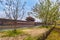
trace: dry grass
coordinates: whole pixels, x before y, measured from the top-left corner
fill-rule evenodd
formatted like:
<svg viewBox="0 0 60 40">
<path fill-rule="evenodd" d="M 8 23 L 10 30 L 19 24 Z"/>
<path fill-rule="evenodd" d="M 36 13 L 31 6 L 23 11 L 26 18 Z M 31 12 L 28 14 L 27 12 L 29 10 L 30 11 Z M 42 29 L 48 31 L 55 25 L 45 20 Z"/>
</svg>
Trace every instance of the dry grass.
<svg viewBox="0 0 60 40">
<path fill-rule="evenodd" d="M 35 37 L 33 36 L 37 36 L 49 30 L 46 28 L 33 28 L 31 29 L 23 29 L 22 31 L 25 33 L 29 34 L 29 35 Z M 19 36 L 11 37 L 6 37 L 0 38 L 0 39 L 1 40 L 24 40 L 28 35 L 17 35 Z M 0 35 L 0 37 L 3 35 L 5 35 L 5 32 L 1 32 Z M 22 29 L 18 30 L 20 29 L 17 30 L 20 31 Z"/>
<path fill-rule="evenodd" d="M 23 30 L 24 32 L 30 34 L 32 36 L 37 36 L 41 34 L 46 32 L 47 31 L 49 30 L 45 28 L 40 28 L 34 29 L 36 28 L 32 29 L 29 29 Z"/>
<path fill-rule="evenodd" d="M 60 40 L 60 33 L 54 30 L 54 31 L 51 32 L 49 36 L 48 36 L 46 40 Z"/>
<path fill-rule="evenodd" d="M 0 40 L 22 40 L 27 36 L 23 35 L 25 36 L 20 36 L 12 37 L 8 37 L 0 38 Z"/>
</svg>

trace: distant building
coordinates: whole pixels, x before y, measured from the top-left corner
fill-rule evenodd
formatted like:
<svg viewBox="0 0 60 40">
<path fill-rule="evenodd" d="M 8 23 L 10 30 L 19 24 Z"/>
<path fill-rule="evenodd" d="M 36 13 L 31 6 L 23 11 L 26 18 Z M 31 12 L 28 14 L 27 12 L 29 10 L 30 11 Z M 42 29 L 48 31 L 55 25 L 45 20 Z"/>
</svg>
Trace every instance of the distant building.
<svg viewBox="0 0 60 40">
<path fill-rule="evenodd" d="M 29 27 L 41 25 L 42 23 L 39 22 L 29 21 L 17 20 L 8 19 L 4 19 L 0 18 L 0 29 L 8 29 L 12 28 L 10 29 L 15 28 L 19 28 L 23 27 L 21 28 L 25 27 Z"/>
<path fill-rule="evenodd" d="M 0 25 L 34 25 L 35 23 L 36 22 L 28 21 L 17 20 L 5 19 L 0 18 Z"/>
</svg>

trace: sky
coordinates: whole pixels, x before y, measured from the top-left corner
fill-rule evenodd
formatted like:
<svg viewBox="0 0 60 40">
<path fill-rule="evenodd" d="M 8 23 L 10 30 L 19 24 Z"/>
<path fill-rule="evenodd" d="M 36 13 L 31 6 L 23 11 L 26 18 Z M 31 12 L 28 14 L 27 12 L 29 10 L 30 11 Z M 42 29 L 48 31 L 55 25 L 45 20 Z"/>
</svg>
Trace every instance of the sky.
<svg viewBox="0 0 60 40">
<path fill-rule="evenodd" d="M 31 11 L 33 6 L 37 3 L 38 3 L 38 0 L 21 0 L 22 5 L 25 1 L 26 3 L 25 8 L 26 12 L 28 12 Z M 5 18 L 5 15 L 2 8 L 4 7 L 0 4 L 0 18 Z M 23 20 L 26 20 L 24 19 L 28 16 L 27 13 L 25 13 Z M 36 20 L 36 21 L 40 21 L 40 20 L 34 17 Z M 55 3 L 55 0 L 51 0 L 54 1 Z"/>
<path fill-rule="evenodd" d="M 26 1 L 26 8 L 27 12 L 31 11 L 33 7 L 37 2 L 38 4 L 38 0 L 23 0 L 21 1 L 24 2 Z M 38 22 L 41 21 L 33 16 L 31 17 L 36 18 L 34 19 Z M 27 13 L 23 19 L 24 19 L 28 16 Z"/>
<path fill-rule="evenodd" d="M 28 12 L 31 11 L 33 6 L 39 1 L 37 0 L 21 0 L 21 2 L 23 5 L 25 1 L 26 2 L 25 9 L 27 13 Z M 3 11 L 3 7 L 0 3 L 0 18 L 6 18 L 6 17 Z M 28 16 L 26 12 L 25 14 L 23 18 L 23 20 L 27 19 L 25 18 L 28 17 Z M 34 17 L 36 20 L 36 21 L 40 21 L 40 20 Z"/>
</svg>

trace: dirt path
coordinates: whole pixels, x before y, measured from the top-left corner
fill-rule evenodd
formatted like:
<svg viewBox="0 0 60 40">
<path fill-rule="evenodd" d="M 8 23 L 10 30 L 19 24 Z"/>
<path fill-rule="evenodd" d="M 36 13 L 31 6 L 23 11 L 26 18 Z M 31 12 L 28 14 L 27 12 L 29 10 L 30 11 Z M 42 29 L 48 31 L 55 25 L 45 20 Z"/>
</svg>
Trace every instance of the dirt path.
<svg viewBox="0 0 60 40">
<path fill-rule="evenodd" d="M 32 36 L 37 36 L 47 31 L 49 29 L 43 28 L 40 29 L 39 27 L 38 29 L 34 28 L 35 29 L 28 29 L 22 30 L 25 32 L 31 35 Z M 0 38 L 0 40 L 22 40 L 27 36 L 25 35 L 21 36 L 13 37 L 8 37 Z"/>
<path fill-rule="evenodd" d="M 37 29 L 30 29 L 22 30 L 25 32 L 31 35 L 32 36 L 38 36 L 38 35 L 43 33 L 49 30 L 45 28 L 40 28 L 42 29 L 39 28 Z"/>
</svg>

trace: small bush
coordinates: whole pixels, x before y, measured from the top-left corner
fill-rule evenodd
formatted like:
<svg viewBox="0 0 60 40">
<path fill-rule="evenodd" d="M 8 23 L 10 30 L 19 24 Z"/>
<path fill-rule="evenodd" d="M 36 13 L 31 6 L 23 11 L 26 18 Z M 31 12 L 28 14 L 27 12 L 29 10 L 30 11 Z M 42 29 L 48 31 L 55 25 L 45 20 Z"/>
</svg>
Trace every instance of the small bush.
<svg viewBox="0 0 60 40">
<path fill-rule="evenodd" d="M 12 37 L 19 35 L 23 35 L 25 33 L 23 31 L 19 31 L 15 30 L 17 31 L 11 30 L 10 31 L 6 31 L 5 35 L 6 33 L 6 35 L 1 36 L 4 37 L 11 37 L 14 36 Z"/>
</svg>

